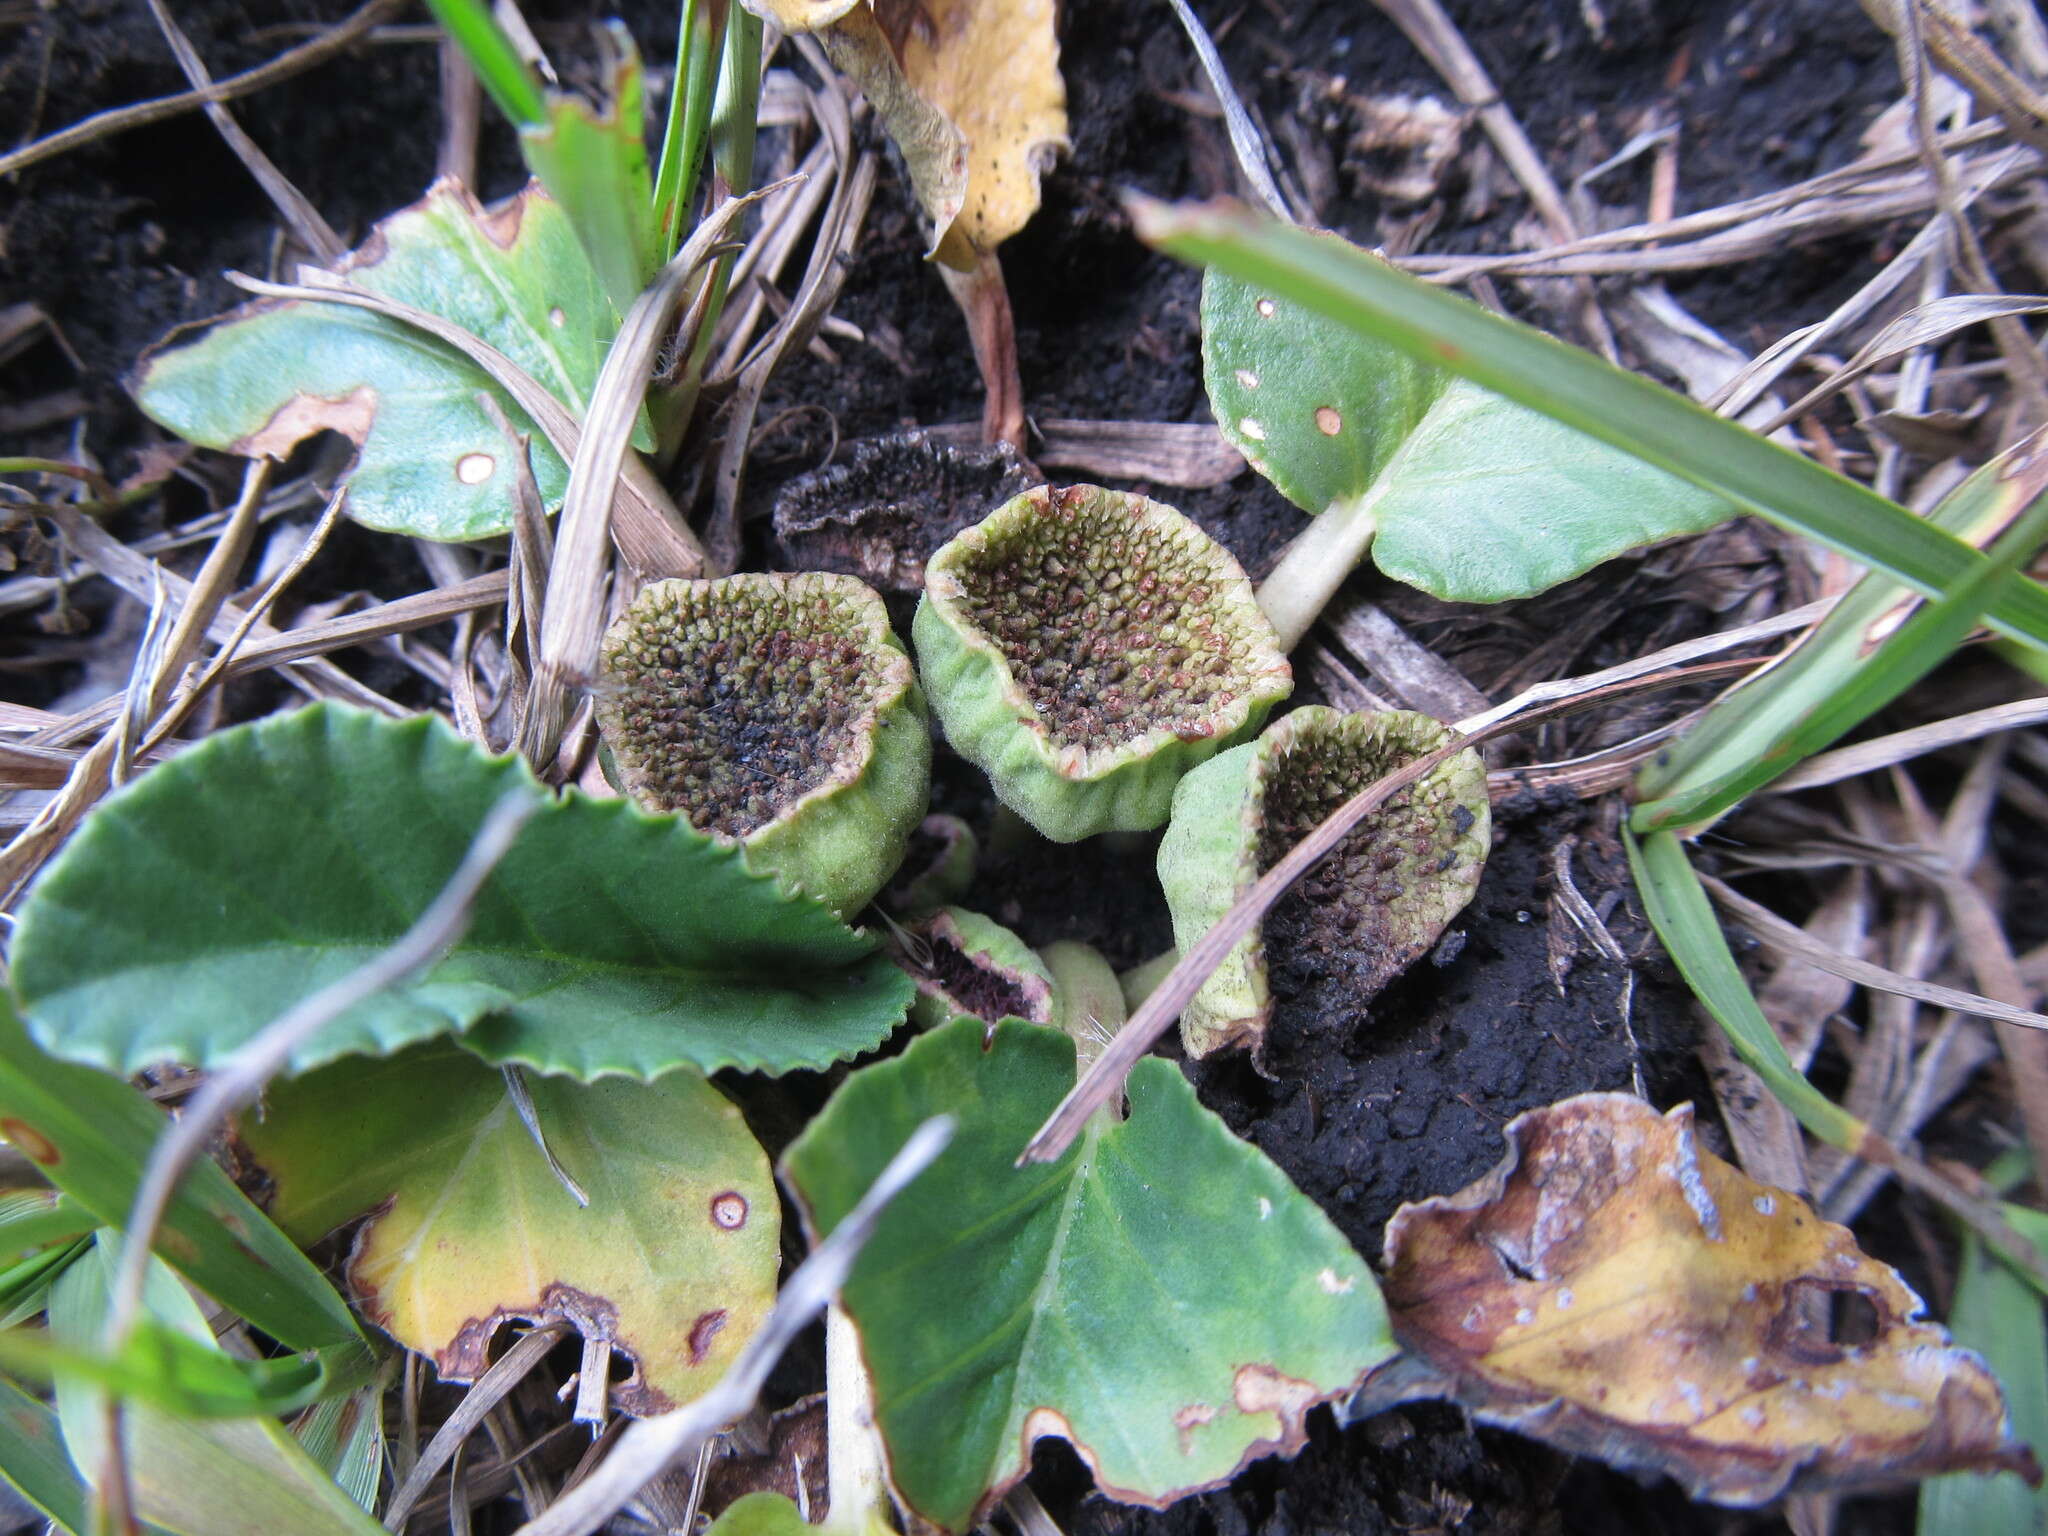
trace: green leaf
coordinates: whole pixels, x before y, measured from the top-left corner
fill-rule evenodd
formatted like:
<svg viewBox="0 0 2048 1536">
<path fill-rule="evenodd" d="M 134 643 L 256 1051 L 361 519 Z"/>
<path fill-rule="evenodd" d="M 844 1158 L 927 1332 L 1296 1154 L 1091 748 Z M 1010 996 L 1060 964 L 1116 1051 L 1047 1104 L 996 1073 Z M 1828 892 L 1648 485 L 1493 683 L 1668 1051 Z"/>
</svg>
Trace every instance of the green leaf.
<svg viewBox="0 0 2048 1536">
<path fill-rule="evenodd" d="M 131 384 L 138 402 L 154 420 L 195 443 L 253 456 L 282 457 L 300 440 L 326 428 L 341 431 L 362 450 L 349 476 L 348 514 L 366 526 L 437 540 L 471 540 L 505 532 L 513 525 L 518 475 L 512 445 L 479 399 L 491 395 L 515 430 L 532 438 L 530 458 L 543 501 L 553 508 L 566 490 L 567 467 L 520 407 L 465 356 L 413 327 L 360 308 L 298 300 L 260 300 L 206 325 L 194 340 L 178 332 L 145 355 Z M 460 184 L 443 180 L 422 201 L 384 219 L 338 270 L 356 286 L 444 318 L 501 350 L 580 418 L 620 320 L 562 207 L 534 186 L 488 212 Z M 634 441 L 653 446 L 643 422 Z"/>
<path fill-rule="evenodd" d="M 1809 1132 L 1830 1145 L 1858 1152 L 1865 1128 L 1857 1118 L 1828 1099 L 1796 1068 L 1737 966 L 1706 895 L 1678 837 L 1670 831 L 1656 832 L 1640 839 L 1624 825 L 1623 839 L 1644 911 L 1692 990 L 1722 1027 L 1737 1055 L 1752 1068 Z"/>
<path fill-rule="evenodd" d="M 271 1087 L 266 1118 L 243 1125 L 243 1140 L 276 1182 L 272 1210 L 284 1229 L 308 1245 L 364 1212 L 377 1212 L 357 1238 L 347 1267 L 350 1283 L 365 1313 L 407 1347 L 431 1356 L 444 1380 L 468 1381 L 481 1373 L 496 1326 L 511 1317 L 565 1321 L 633 1356 L 639 1370 L 612 1388 L 614 1404 L 632 1413 L 659 1412 L 695 1397 L 717 1380 L 774 1302 L 780 1209 L 766 1158 L 734 1106 L 694 1072 L 675 1072 L 650 1085 L 615 1079 L 589 1086 L 548 1078 L 530 1084 L 539 1126 L 557 1160 L 591 1199 L 581 1208 L 549 1167 L 507 1094 L 504 1078 L 449 1042 L 436 1042 L 381 1061 L 351 1060 Z"/>
<path fill-rule="evenodd" d="M 1370 521 L 1374 562 L 1389 575 L 1448 600 L 1490 602 L 1533 595 L 1633 547 L 1713 526 L 1735 514 L 1726 502 L 1539 413 L 1419 361 L 1393 346 L 1334 326 L 1317 311 L 1212 268 L 1205 276 L 1202 306 L 1205 381 L 1217 422 L 1250 463 L 1306 512 Z M 1311 238 L 1371 261 L 1334 234 Z"/>
<path fill-rule="evenodd" d="M 794 1502 L 786 1496 L 771 1492 L 755 1492 L 743 1496 L 721 1513 L 708 1530 L 705 1536 L 819 1536 L 821 1528 L 806 1523 Z"/>
<path fill-rule="evenodd" d="M 1717 496 L 1935 595 L 1981 565 L 1984 556 L 1895 503 L 1700 407 L 1669 390 L 1406 274 L 1365 253 L 1229 204 L 1173 208 L 1136 200 L 1132 215 L 1142 237 L 1183 260 L 1209 265 L 1435 366 L 1440 366 L 1693 483 Z M 2027 580 L 2015 583 L 1989 612 L 1995 627 L 2048 649 L 2048 589 Z"/>
<path fill-rule="evenodd" d="M 784 1168 L 818 1234 L 832 1231 L 915 1125 L 938 1112 L 958 1116 L 960 1130 L 946 1153 L 886 1211 L 841 1296 L 859 1331 L 894 1487 L 916 1514 L 952 1531 L 967 1530 L 1026 1469 L 1033 1440 L 1052 1433 L 1072 1440 L 1111 1497 L 1154 1505 L 1225 1482 L 1253 1457 L 1300 1447 L 1308 1408 L 1346 1393 L 1394 1350 L 1372 1274 L 1325 1217 L 1275 1166 L 1204 1110 L 1175 1065 L 1146 1058 L 1130 1074 L 1128 1122 L 1095 1121 L 1062 1159 L 1017 1168 L 1016 1154 L 1075 1080 L 1075 1043 L 1056 1030 L 1012 1021 L 997 1025 L 985 1050 L 982 1023 L 969 1018 L 918 1038 L 902 1056 L 856 1072 L 787 1153 Z"/>
<path fill-rule="evenodd" d="M 2019 1272 L 1989 1254 L 1974 1233 L 1963 1231 L 1961 1260 L 1948 1324 L 1956 1342 L 1981 1354 L 2004 1388 L 2012 1437 L 2037 1449 L 2048 1447 L 2048 1326 L 2044 1326 L 2042 1298 Z M 1922 1536 L 2002 1536 L 2048 1530 L 2048 1490 L 2031 1490 L 2017 1474 L 2004 1472 L 1991 1476 L 1955 1474 L 1929 1479 L 1920 1487 L 1918 1529 Z"/>
<path fill-rule="evenodd" d="M 1897 619 L 1913 595 L 1882 573 L 1865 574 L 1788 658 L 1723 695 L 1680 740 L 1650 761 L 1639 776 L 1632 825 L 1644 833 L 1664 827 L 1695 831 L 1884 707 L 1952 653 L 2048 532 L 2048 445 L 2033 437 L 1975 471 L 1934 509 L 1930 521 L 1975 542 L 1992 539 L 1990 558 L 1935 601 L 1919 606 L 1902 624 Z"/>
<path fill-rule="evenodd" d="M 212 736 L 99 806 L 33 889 L 19 916 L 14 979 L 37 1036 L 53 1053 L 127 1075 L 157 1063 L 215 1066 L 285 1009 L 387 948 L 414 922 L 452 874 L 492 806 L 505 794 L 546 794 L 518 758 L 491 758 L 430 716 L 402 722 L 322 704 Z M 570 793 L 539 810 L 478 900 L 470 929 L 442 960 L 410 981 L 343 1014 L 294 1054 L 294 1072 L 357 1053 L 381 1055 L 434 1035 L 466 1030 L 471 1050 L 553 1074 L 655 1076 L 680 1066 L 776 1071 L 821 1066 L 877 1045 L 903 1016 L 912 988 L 874 944 L 680 820 Z"/>
<path fill-rule="evenodd" d="M 662 261 L 645 138 L 644 77 L 638 53 L 622 23 L 605 23 L 604 35 L 613 53 L 608 99 L 602 108 L 594 108 L 578 95 L 550 92 L 544 122 L 520 126 L 520 147 L 529 167 L 567 213 L 616 313 L 626 314 Z"/>
<path fill-rule="evenodd" d="M 0 992 L 0 1133 L 24 1152 L 50 1181 L 111 1228 L 126 1224 L 145 1163 L 169 1123 L 163 1111 L 126 1083 L 92 1069 L 50 1059 L 30 1042 L 4 992 Z M 161 1224 L 156 1250 L 201 1289 L 291 1349 L 312 1349 L 347 1343 L 368 1356 L 368 1347 L 345 1303 L 303 1253 L 211 1161 L 201 1160 L 183 1178 Z"/>
<path fill-rule="evenodd" d="M 129 1402 L 122 1418 L 130 1490 L 137 1515 L 182 1536 L 377 1536 L 383 1529 L 343 1493 L 280 1423 L 270 1419 L 210 1420 L 166 1412 L 145 1402 Z M 60 1343 L 82 1351 L 99 1343 L 119 1243 L 109 1236 L 87 1258 L 67 1271 L 53 1287 L 49 1327 Z M 56 1395 L 62 1432 L 74 1466 L 94 1477 L 107 1462 L 105 1398 L 97 1385 L 60 1374 Z M 218 1349 L 201 1311 L 167 1268 L 153 1260 L 144 1292 L 148 1315 L 205 1349 Z"/>
</svg>

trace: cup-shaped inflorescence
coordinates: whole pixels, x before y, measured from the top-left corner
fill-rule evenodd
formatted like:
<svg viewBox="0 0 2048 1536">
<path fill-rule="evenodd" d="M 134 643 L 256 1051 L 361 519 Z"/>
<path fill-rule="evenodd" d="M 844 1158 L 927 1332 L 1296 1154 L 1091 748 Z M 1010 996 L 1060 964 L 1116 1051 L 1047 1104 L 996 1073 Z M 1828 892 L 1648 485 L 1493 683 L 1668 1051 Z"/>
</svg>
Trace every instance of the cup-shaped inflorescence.
<svg viewBox="0 0 2048 1536">
<path fill-rule="evenodd" d="M 1269 951 L 1284 943 L 1302 969 L 1344 982 L 1347 1000 L 1362 1004 L 1431 947 L 1477 886 L 1491 838 L 1485 766 L 1469 748 L 1436 768 L 1371 814 L 1272 908 L 1260 929 L 1236 946 L 1182 1013 L 1182 1036 L 1189 1054 L 1199 1057 L 1236 1042 L 1261 1050 L 1270 1013 Z M 1402 712 L 1346 714 L 1318 706 L 1293 710 L 1253 742 L 1221 755 L 1183 779 L 1158 859 L 1178 946 L 1188 949 L 1264 874 L 1331 813 L 1362 789 L 1449 741 L 1448 728 L 1428 716 Z"/>
<path fill-rule="evenodd" d="M 1291 671 L 1237 561 L 1181 513 L 1140 496 L 1086 485 L 1036 489 L 1015 498 L 944 546 L 931 559 L 913 631 L 921 672 L 951 744 L 989 774 L 999 798 L 1048 837 L 1069 842 L 1102 831 L 1151 829 L 1167 819 L 1175 784 L 1188 770 L 1257 730 L 1272 707 L 1291 691 Z"/>
<path fill-rule="evenodd" d="M 850 916 L 875 894 L 894 871 L 927 804 L 931 748 L 926 705 L 879 596 L 852 578 L 822 574 L 743 574 L 712 581 L 668 580 L 647 586 L 605 638 L 595 708 L 624 790 L 645 809 L 682 814 L 700 831 L 741 844 L 750 865 Z"/>
<path fill-rule="evenodd" d="M 1041 1024 L 1053 1021 L 1053 975 L 1044 962 L 1017 934 L 979 913 L 949 905 L 908 930 L 911 940 L 901 961 L 919 989 L 911 1009 L 911 1020 L 919 1029 L 933 1029 L 963 1016 L 976 1017 L 991 1025 L 1009 1016 Z"/>
</svg>

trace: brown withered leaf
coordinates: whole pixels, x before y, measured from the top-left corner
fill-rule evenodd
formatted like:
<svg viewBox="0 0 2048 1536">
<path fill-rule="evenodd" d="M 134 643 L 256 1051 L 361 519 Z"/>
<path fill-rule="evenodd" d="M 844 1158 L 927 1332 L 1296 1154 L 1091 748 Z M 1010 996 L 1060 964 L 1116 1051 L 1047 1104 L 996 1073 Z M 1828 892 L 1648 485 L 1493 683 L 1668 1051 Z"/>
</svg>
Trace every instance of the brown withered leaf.
<svg viewBox="0 0 2048 1536">
<path fill-rule="evenodd" d="M 1846 1228 L 1821 1220 L 1802 1200 L 1759 1183 L 1697 1146 L 1689 1104 L 1663 1114 L 1630 1095 L 1583 1094 L 1520 1116 L 1507 1127 L 1508 1154 L 1495 1169 L 1457 1194 L 1403 1206 L 1386 1228 L 1387 1297 L 1396 1336 L 1408 1353 L 1369 1381 L 1353 1412 L 1419 1396 L 1453 1397 L 1480 1419 L 1622 1467 L 1669 1473 L 1697 1497 L 1740 1506 L 1764 1503 L 1792 1490 L 1869 1487 L 1954 1470 L 2040 1472 L 2029 1450 L 2009 1438 L 2000 1386 L 1977 1355 L 1954 1346 L 1895 1272 L 1861 1252 Z"/>
<path fill-rule="evenodd" d="M 837 67 L 859 84 L 900 149 L 919 201 L 934 224 L 933 257 L 963 272 L 1023 226 L 1039 204 L 1039 179 L 1051 155 L 1067 143 L 1064 86 L 1059 72 L 1054 0 L 744 0 L 748 7 L 787 31 L 814 31 Z"/>
</svg>

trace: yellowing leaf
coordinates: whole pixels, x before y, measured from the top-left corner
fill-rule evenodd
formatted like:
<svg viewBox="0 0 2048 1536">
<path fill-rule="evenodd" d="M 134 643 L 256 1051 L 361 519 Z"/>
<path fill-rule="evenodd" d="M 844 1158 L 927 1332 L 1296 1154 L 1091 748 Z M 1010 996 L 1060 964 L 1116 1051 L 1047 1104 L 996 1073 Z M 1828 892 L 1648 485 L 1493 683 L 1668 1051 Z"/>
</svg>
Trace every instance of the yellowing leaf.
<svg viewBox="0 0 2048 1536">
<path fill-rule="evenodd" d="M 962 271 L 1020 229 L 1039 205 L 1039 179 L 1052 154 L 1067 144 L 1064 87 L 1059 73 L 1054 0 L 772 0 L 745 0 L 749 8 L 788 31 L 816 31 L 835 64 L 860 85 L 903 154 L 914 188 L 934 227 L 934 257 Z"/>
<path fill-rule="evenodd" d="M 1355 1409 L 1431 1394 L 1455 1398 L 1481 1419 L 1617 1465 L 1669 1473 L 1700 1499 L 1758 1505 L 1793 1489 L 1856 1488 L 1956 1470 L 2014 1470 L 2039 1478 L 2031 1453 L 2009 1437 L 1999 1385 L 1978 1355 L 1954 1346 L 1895 1272 L 1861 1252 L 1846 1228 L 1821 1220 L 1801 1199 L 1760 1184 L 1696 1145 L 1690 1105 L 1663 1114 L 1625 1094 L 1586 1094 L 1522 1115 L 1508 1126 L 1509 1156 L 1463 1192 L 1402 1207 L 1386 1229 L 1387 1291 L 1396 1336 L 1410 1355 L 1374 1377 Z"/>
<path fill-rule="evenodd" d="M 513 1317 L 565 1322 L 633 1357 L 637 1369 L 611 1389 L 613 1404 L 630 1413 L 658 1412 L 695 1397 L 718 1380 L 772 1303 L 779 1258 L 779 1207 L 766 1159 L 734 1106 L 695 1073 L 679 1069 L 650 1084 L 612 1078 L 586 1086 L 561 1078 L 532 1078 L 531 1096 L 550 1149 L 591 1198 L 580 1208 L 548 1167 L 510 1100 L 500 1073 L 454 1045 L 437 1042 L 380 1061 L 354 1058 L 272 1087 L 265 1119 L 243 1126 L 243 1137 L 277 1184 L 272 1214 L 291 1236 L 308 1243 L 355 1216 L 375 1211 L 356 1239 L 347 1274 L 365 1313 L 406 1346 L 431 1356 L 444 1380 L 468 1381 L 481 1372 L 495 1327 Z"/>
</svg>

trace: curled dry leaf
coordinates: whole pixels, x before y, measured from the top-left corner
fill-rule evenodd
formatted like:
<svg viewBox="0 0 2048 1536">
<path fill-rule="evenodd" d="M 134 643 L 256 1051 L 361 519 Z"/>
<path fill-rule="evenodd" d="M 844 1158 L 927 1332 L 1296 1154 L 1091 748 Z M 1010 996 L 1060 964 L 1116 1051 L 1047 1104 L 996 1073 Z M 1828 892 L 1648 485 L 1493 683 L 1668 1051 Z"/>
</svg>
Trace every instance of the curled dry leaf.
<svg viewBox="0 0 2048 1536">
<path fill-rule="evenodd" d="M 1386 1229 L 1387 1296 L 1396 1335 L 1409 1354 L 1377 1374 L 1353 1405 L 1354 1413 L 1419 1395 L 1453 1397 L 1481 1419 L 1620 1466 L 1669 1473 L 1697 1497 L 1735 1505 L 1759 1505 L 1792 1490 L 1869 1487 L 1953 1470 L 2013 1470 L 2038 1479 L 2033 1455 L 2009 1436 L 2000 1386 L 1977 1354 L 1955 1347 L 1893 1270 L 1861 1252 L 1846 1228 L 1821 1220 L 1801 1199 L 1760 1184 L 1697 1146 L 1689 1104 L 1663 1114 L 1630 1095 L 1586 1094 L 1524 1114 L 1507 1127 L 1508 1157 L 1463 1192 L 1402 1207 Z"/>
<path fill-rule="evenodd" d="M 1066 145 L 1065 89 L 1059 72 L 1054 0 L 753 0 L 747 7 L 787 31 L 816 32 L 835 65 L 862 88 L 900 150 L 917 196 L 934 225 L 933 257 L 964 271 L 1022 227 L 1039 204 L 1039 179 L 1053 154 Z"/>
</svg>

